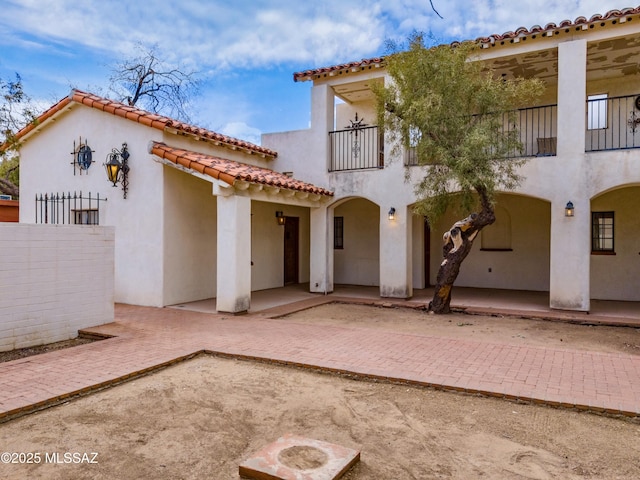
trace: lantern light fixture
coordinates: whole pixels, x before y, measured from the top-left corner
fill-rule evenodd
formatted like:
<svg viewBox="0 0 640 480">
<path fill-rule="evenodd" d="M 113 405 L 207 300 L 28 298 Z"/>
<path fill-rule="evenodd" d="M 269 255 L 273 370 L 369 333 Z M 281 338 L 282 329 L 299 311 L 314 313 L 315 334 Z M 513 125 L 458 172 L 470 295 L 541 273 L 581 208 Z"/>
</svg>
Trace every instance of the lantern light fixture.
<svg viewBox="0 0 640 480">
<path fill-rule="evenodd" d="M 121 150 L 113 149 L 107 156 L 106 162 L 104 164 L 107 174 L 108 180 L 116 187 L 118 183 L 121 183 L 123 191 L 123 198 L 127 199 L 128 183 L 128 176 L 129 170 L 128 161 L 129 155 L 127 144 L 123 142 Z"/>
<path fill-rule="evenodd" d="M 284 226 L 286 218 L 284 215 L 282 211 L 276 211 L 275 216 L 276 216 L 277 224 L 281 226 Z"/>
<path fill-rule="evenodd" d="M 396 209 L 393 207 L 391 207 L 388 213 L 388 219 L 391 221 L 395 219 L 395 215 Z"/>
<path fill-rule="evenodd" d="M 565 216 L 568 217 L 573 217 L 574 215 L 574 206 L 572 202 L 570 201 L 568 202 L 567 203 L 565 209 Z"/>
</svg>

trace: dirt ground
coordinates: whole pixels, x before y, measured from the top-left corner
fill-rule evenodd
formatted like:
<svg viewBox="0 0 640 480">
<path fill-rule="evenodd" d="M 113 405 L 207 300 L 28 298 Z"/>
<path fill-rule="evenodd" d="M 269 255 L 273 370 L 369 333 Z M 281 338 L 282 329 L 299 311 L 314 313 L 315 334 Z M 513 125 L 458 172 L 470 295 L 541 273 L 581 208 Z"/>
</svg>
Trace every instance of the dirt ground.
<svg viewBox="0 0 640 480">
<path fill-rule="evenodd" d="M 203 355 L 158 372 L 46 410 L 0 424 L 0 452 L 21 452 L 40 453 L 40 464 L 0 464 L 0 478 L 93 479 L 238 479 L 238 465 L 266 444 L 289 432 L 361 450 L 361 462 L 342 478 L 349 480 L 380 479 L 624 479 L 638 478 L 640 470 L 640 423 L 620 419 L 407 386 L 363 381 L 300 369 Z M 416 311 L 333 304 L 287 316 L 293 322 L 348 323 L 366 328 L 384 328 L 444 336 L 470 336 L 479 341 L 508 342 L 640 354 L 640 329 L 591 327 L 516 319 L 460 315 L 437 317 Z"/>
</svg>

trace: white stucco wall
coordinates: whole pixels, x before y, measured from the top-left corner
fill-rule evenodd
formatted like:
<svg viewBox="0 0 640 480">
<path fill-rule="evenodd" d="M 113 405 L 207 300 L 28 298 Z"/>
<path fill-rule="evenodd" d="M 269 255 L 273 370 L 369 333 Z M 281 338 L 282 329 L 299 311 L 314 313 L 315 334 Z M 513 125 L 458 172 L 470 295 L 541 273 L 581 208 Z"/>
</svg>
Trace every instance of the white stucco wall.
<svg viewBox="0 0 640 480">
<path fill-rule="evenodd" d="M 602 194 L 591 201 L 591 211 L 601 212 L 614 211 L 614 239 L 615 255 L 591 255 L 591 298 L 598 299 L 640 301 L 640 214 L 640 186 L 628 186 Z"/>
<path fill-rule="evenodd" d="M 503 210 L 510 216 L 511 230 L 511 250 L 497 251 L 482 250 L 482 235 L 476 239 L 472 250 L 462 265 L 456 285 L 469 287 L 545 291 L 549 291 L 550 259 L 550 206 L 548 202 L 518 195 L 500 194 L 498 200 L 497 217 Z M 461 216 L 450 211 L 432 227 L 431 258 L 431 278 L 435 280 L 442 257 L 442 236 Z M 493 227 L 488 225 L 487 230 Z"/>
<path fill-rule="evenodd" d="M 164 304 L 169 305 L 211 298 L 216 296 L 217 240 L 216 221 L 217 223 L 216 197 L 212 195 L 211 183 L 169 166 L 164 166 L 164 195 L 165 203 L 163 224 L 164 236 Z"/>
<path fill-rule="evenodd" d="M 85 106 L 75 105 L 71 111 L 44 125 L 38 133 L 27 140 L 21 150 L 21 200 L 20 223 L 35 223 L 35 195 L 42 193 L 83 192 L 109 199 L 100 203 L 100 224 L 114 226 L 116 231 L 115 258 L 115 302 L 155 306 L 163 306 L 162 233 L 163 208 L 162 165 L 153 161 L 147 151 L 150 139 L 161 140 L 162 133 L 136 123 Z M 103 164 L 112 148 L 120 149 L 124 141 L 128 144 L 130 155 L 129 189 L 127 199 L 123 198 L 121 187 L 115 188 L 108 182 Z M 74 171 L 72 155 L 74 140 L 77 146 L 81 137 L 92 148 L 94 164 L 85 172 Z"/>
<path fill-rule="evenodd" d="M 80 329 L 111 322 L 114 317 L 114 241 L 115 233 L 113 227 L 57 225 L 33 225 L 0 223 L 0 351 L 4 351 L 76 338 Z"/>
<path fill-rule="evenodd" d="M 303 207 L 258 201 L 252 201 L 252 208 L 251 233 L 252 238 L 251 257 L 253 265 L 251 271 L 251 291 L 280 287 L 284 286 L 284 227 L 277 224 L 275 212 L 282 211 L 284 216 L 299 217 L 299 283 L 305 283 L 309 281 L 310 248 L 310 232 L 309 209 Z"/>
<path fill-rule="evenodd" d="M 379 258 L 380 252 L 379 214 L 380 210 L 378 206 L 368 200 L 357 198 L 343 203 L 334 209 L 334 217 L 344 217 L 344 249 L 334 249 L 334 283 L 339 284 L 367 285 L 371 286 L 380 284 Z"/>
</svg>

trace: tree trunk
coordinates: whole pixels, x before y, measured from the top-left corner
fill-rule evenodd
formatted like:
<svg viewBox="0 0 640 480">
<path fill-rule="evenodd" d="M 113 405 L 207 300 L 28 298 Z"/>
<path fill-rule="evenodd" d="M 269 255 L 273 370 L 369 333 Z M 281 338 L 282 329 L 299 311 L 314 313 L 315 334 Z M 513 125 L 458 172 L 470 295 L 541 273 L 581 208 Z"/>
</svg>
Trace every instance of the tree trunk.
<svg viewBox="0 0 640 480">
<path fill-rule="evenodd" d="M 14 184 L 10 181 L 4 178 L 0 178 L 0 193 L 10 195 L 14 198 L 19 198 L 19 187 Z"/>
<path fill-rule="evenodd" d="M 435 313 L 440 314 L 450 313 L 451 292 L 455 281 L 459 273 L 461 265 L 473 246 L 473 242 L 482 228 L 495 222 L 495 215 L 493 206 L 489 200 L 485 190 L 481 188 L 476 188 L 481 200 L 481 213 L 474 213 L 462 220 L 455 223 L 449 231 L 444 234 L 443 259 L 437 275 L 434 296 L 428 308 Z"/>
</svg>

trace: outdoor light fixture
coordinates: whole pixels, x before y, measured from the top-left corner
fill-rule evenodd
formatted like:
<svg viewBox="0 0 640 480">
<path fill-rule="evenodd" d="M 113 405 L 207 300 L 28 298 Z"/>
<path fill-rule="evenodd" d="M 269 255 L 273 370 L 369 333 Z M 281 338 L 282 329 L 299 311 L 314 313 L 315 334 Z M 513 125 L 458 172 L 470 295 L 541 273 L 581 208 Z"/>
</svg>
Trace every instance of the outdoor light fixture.
<svg viewBox="0 0 640 480">
<path fill-rule="evenodd" d="M 284 216 L 282 211 L 276 211 L 275 216 L 276 216 L 277 224 L 281 226 L 282 226 L 286 223 L 285 222 L 286 217 Z"/>
<path fill-rule="evenodd" d="M 565 216 L 568 217 L 573 217 L 574 215 L 574 206 L 572 202 L 570 201 L 566 204 L 565 211 Z"/>
<path fill-rule="evenodd" d="M 104 165 L 106 169 L 108 180 L 113 183 L 113 186 L 116 187 L 119 181 L 122 185 L 123 193 L 123 198 L 127 199 L 128 181 L 128 174 L 129 170 L 128 161 L 129 155 L 127 144 L 123 142 L 121 150 L 113 149 L 107 156 L 107 160 Z"/>
<path fill-rule="evenodd" d="M 391 207 L 388 213 L 388 219 L 390 220 L 394 220 L 395 218 L 395 211 L 396 211 L 394 207 Z"/>
</svg>

